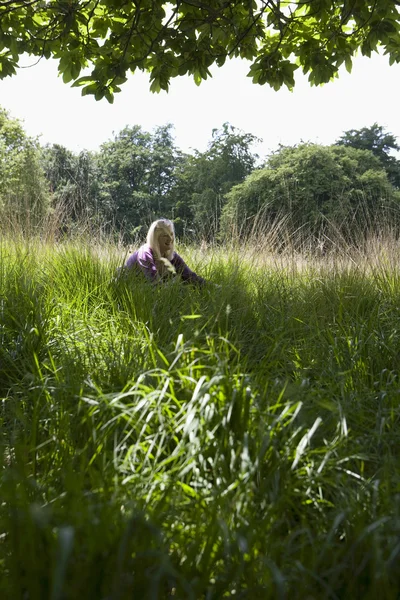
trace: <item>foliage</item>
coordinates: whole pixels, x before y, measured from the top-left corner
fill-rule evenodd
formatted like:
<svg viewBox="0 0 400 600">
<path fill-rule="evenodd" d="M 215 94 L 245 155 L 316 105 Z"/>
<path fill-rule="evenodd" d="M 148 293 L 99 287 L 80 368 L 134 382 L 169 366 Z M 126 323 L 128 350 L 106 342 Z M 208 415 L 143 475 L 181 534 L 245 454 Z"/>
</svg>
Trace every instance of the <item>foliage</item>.
<svg viewBox="0 0 400 600">
<path fill-rule="evenodd" d="M 167 196 L 175 181 L 175 172 L 182 159 L 182 154 L 175 146 L 172 134 L 172 125 L 158 126 L 153 134 L 144 131 L 138 125 L 131 127 L 126 127 L 110 141 L 103 144 L 98 157 L 99 175 L 101 182 L 101 188 L 99 194 L 99 210 L 120 230 L 124 229 L 128 234 L 138 230 L 169 211 Z"/>
<path fill-rule="evenodd" d="M 188 1 L 164 3 L 160 0 L 142 0 L 140 4 L 119 2 L 115 0 L 89 0 L 85 2 L 67 2 L 60 0 L 44 3 L 39 0 L 23 3 L 13 0 L 0 4 L 1 53 L 0 58 L 0 77 L 15 74 L 21 54 L 57 59 L 64 82 L 82 86 L 83 95 L 94 94 L 96 101 L 104 97 L 112 103 L 114 94 L 127 79 L 127 74 L 138 69 L 150 73 L 151 91 L 167 90 L 172 77 L 191 74 L 197 84 L 209 76 L 211 64 L 222 66 L 228 57 L 240 57 L 251 62 L 249 74 L 255 83 L 268 84 L 278 90 L 283 84 L 291 89 L 294 85 L 294 71 L 300 67 L 307 73 L 311 84 L 318 85 L 334 77 L 343 63 L 351 71 L 352 59 L 357 50 L 367 56 L 381 48 L 389 55 L 391 63 L 400 61 L 399 12 L 398 3 L 392 0 L 320 1 L 283 2 L 238 0 L 233 3 L 216 0 L 210 2 Z M 93 69 L 87 75 L 86 67 Z"/>
<path fill-rule="evenodd" d="M 120 249 L 93 243 L 47 245 L 2 240 L 0 247 L 1 344 L 0 349 L 0 596 L 5 598 L 124 599 L 186 598 L 218 600 L 222 598 L 357 598 L 393 600 L 399 596 L 399 442 L 398 348 L 400 343 L 398 245 L 386 245 L 373 254 L 332 257 L 330 261 L 303 260 L 302 270 L 296 260 L 258 262 L 242 248 L 240 255 L 223 251 L 203 259 L 202 273 L 222 284 L 220 288 L 191 289 L 174 281 L 171 286 L 153 287 L 138 279 L 114 281 L 115 269 L 122 259 Z"/>
<path fill-rule="evenodd" d="M 227 123 L 212 131 L 212 138 L 205 152 L 194 151 L 192 155 L 182 153 L 175 144 L 172 124 L 159 126 L 152 132 L 146 132 L 138 125 L 126 127 L 111 140 L 103 144 L 98 153 L 84 152 L 75 154 L 59 144 L 40 148 L 38 142 L 29 138 L 20 123 L 3 110 L 0 115 L 0 208 L 3 224 L 7 227 L 18 224 L 20 229 L 38 226 L 51 211 L 53 232 L 68 232 L 101 227 L 107 234 L 112 231 L 125 240 L 136 242 L 138 235 L 142 238 L 151 220 L 164 216 L 174 221 L 178 237 L 188 240 L 199 239 L 210 241 L 240 232 L 246 235 L 257 227 L 263 230 L 266 223 L 275 223 L 278 240 L 280 218 L 295 231 L 300 227 L 305 227 L 319 238 L 331 225 L 347 237 L 353 224 L 366 226 L 375 221 L 378 227 L 385 221 L 398 226 L 399 192 L 396 188 L 400 162 L 389 153 L 397 148 L 396 138 L 378 125 L 345 133 L 335 146 L 327 147 L 310 144 L 282 148 L 269 156 L 264 168 L 256 168 L 258 157 L 252 149 L 259 140 L 252 134 L 244 132 Z M 47 222 L 42 230 L 50 229 Z"/>
<path fill-rule="evenodd" d="M 144 233 L 146 226 L 154 219 L 164 215 L 174 220 L 177 235 L 186 235 L 195 230 L 201 236 L 212 237 L 217 228 L 224 195 L 233 185 L 243 180 L 254 166 L 257 156 L 251 153 L 250 147 L 256 140 L 255 136 L 240 131 L 226 123 L 221 130 L 215 129 L 208 150 L 203 153 L 195 151 L 194 155 L 185 155 L 175 145 L 172 125 L 158 126 L 153 133 L 145 132 L 140 126 L 126 127 L 110 141 L 103 144 L 96 158 L 97 166 L 97 210 L 105 221 L 112 222 L 115 228 L 130 237 L 140 231 Z"/>
<path fill-rule="evenodd" d="M 346 131 L 336 143 L 340 145 L 352 147 L 364 150 L 370 150 L 380 160 L 388 175 L 389 180 L 395 187 L 400 188 L 400 161 L 390 154 L 391 151 L 399 151 L 400 147 L 397 142 L 396 138 L 393 134 L 385 132 L 385 128 L 375 123 L 370 127 L 365 127 L 359 130 L 352 130 Z"/>
<path fill-rule="evenodd" d="M 0 219 L 3 225 L 7 227 L 11 224 L 19 223 L 26 231 L 31 228 L 35 228 L 41 222 L 48 212 L 49 208 L 49 196 L 46 182 L 40 162 L 40 148 L 38 142 L 26 135 L 20 122 L 10 117 L 7 111 L 0 108 Z"/>
<path fill-rule="evenodd" d="M 207 239 L 213 239 L 218 231 L 220 215 L 225 201 L 225 194 L 235 185 L 243 181 L 252 171 L 258 158 L 252 151 L 252 147 L 258 140 L 254 135 L 242 132 L 228 123 L 224 123 L 221 129 L 214 129 L 207 151 L 203 152 L 195 151 L 192 156 L 187 156 L 177 173 L 176 184 L 170 193 L 174 219 L 178 233 L 186 233 L 191 230 L 201 237 Z"/>
<path fill-rule="evenodd" d="M 340 146 L 327 147 L 311 144 L 303 144 L 293 147 L 281 147 L 279 151 L 269 157 L 266 167 L 255 171 L 241 184 L 233 188 L 227 195 L 227 201 L 221 220 L 222 231 L 226 233 L 233 228 L 247 234 L 254 226 L 256 216 L 259 220 L 270 222 L 282 217 L 289 220 L 294 230 L 305 225 L 316 235 L 322 234 L 327 222 L 334 223 L 339 230 L 348 231 L 351 224 L 361 226 L 379 216 L 385 207 L 397 208 L 400 198 L 388 181 L 387 176 L 378 159 L 369 151 Z"/>
<path fill-rule="evenodd" d="M 42 154 L 42 163 L 45 175 L 49 184 L 54 208 L 60 212 L 62 221 L 66 223 L 73 221 L 82 223 L 89 219 L 96 219 L 98 215 L 98 205 L 99 181 L 96 155 L 86 151 L 82 151 L 77 155 L 60 145 L 54 144 L 44 148 Z"/>
</svg>

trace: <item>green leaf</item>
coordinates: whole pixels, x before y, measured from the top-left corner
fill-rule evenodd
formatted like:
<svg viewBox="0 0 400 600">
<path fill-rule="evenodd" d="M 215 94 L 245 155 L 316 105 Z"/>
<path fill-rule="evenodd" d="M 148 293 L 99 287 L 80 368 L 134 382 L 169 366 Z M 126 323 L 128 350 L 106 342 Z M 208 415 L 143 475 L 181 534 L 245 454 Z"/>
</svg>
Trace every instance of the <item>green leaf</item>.
<svg viewBox="0 0 400 600">
<path fill-rule="evenodd" d="M 76 80 L 79 76 L 81 70 L 81 66 L 79 63 L 75 62 L 76 63 L 72 63 L 71 68 L 71 76 L 73 80 Z"/>
<path fill-rule="evenodd" d="M 71 87 L 79 87 L 84 85 L 88 83 L 95 83 L 95 81 L 92 76 L 84 76 L 80 78 L 75 80 Z"/>
<path fill-rule="evenodd" d="M 114 95 L 108 88 L 105 92 L 105 97 L 110 104 L 113 104 L 114 100 Z"/>
<path fill-rule="evenodd" d="M 150 89 L 151 92 L 154 93 L 160 93 L 161 89 L 160 81 L 158 79 L 154 79 L 151 84 Z"/>
<path fill-rule="evenodd" d="M 82 88 L 81 96 L 91 95 L 94 95 L 96 92 L 98 85 L 97 83 L 93 83 L 89 85 Z"/>
<path fill-rule="evenodd" d="M 199 86 L 201 83 L 203 79 L 201 76 L 200 72 L 196 70 L 193 74 L 194 81 L 197 86 Z"/>
<path fill-rule="evenodd" d="M 73 78 L 70 70 L 67 67 L 63 73 L 62 78 L 64 83 L 69 83 Z"/>
<path fill-rule="evenodd" d="M 95 100 L 97 101 L 101 100 L 105 95 L 105 91 L 104 88 L 98 88 L 97 86 L 95 93 L 94 92 Z"/>
<path fill-rule="evenodd" d="M 127 77 L 121 76 L 116 76 L 113 81 L 116 86 L 120 85 L 126 82 L 127 81 Z"/>
</svg>

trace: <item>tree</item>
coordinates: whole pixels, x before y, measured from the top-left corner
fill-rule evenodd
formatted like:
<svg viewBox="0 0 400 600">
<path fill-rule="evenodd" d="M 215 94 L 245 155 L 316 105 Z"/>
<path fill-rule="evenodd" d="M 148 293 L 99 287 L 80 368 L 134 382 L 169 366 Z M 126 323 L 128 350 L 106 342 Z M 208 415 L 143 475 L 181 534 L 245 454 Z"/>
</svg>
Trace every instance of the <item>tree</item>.
<svg viewBox="0 0 400 600">
<path fill-rule="evenodd" d="M 370 150 L 380 161 L 384 167 L 392 184 L 396 187 L 400 189 L 400 161 L 390 154 L 391 151 L 399 151 L 400 147 L 397 143 L 397 139 L 393 134 L 385 132 L 385 128 L 375 123 L 370 127 L 365 127 L 358 130 L 348 130 L 337 140 L 336 144 L 363 150 Z"/>
<path fill-rule="evenodd" d="M 388 55 L 391 63 L 400 61 L 399 0 L 304 0 L 282 2 L 274 0 L 209 0 L 184 0 L 166 3 L 162 0 L 142 0 L 135 2 L 122 2 L 118 0 L 53 0 L 46 2 L 39 0 L 10 0 L 0 4 L 0 78 L 15 74 L 21 54 L 57 59 L 64 82 L 83 86 L 82 94 L 94 94 L 97 100 L 105 97 L 112 103 L 114 94 L 127 79 L 127 73 L 138 69 L 150 73 L 151 91 L 167 90 L 172 77 L 191 74 L 197 84 L 211 75 L 209 69 L 214 63 L 221 67 L 228 57 L 241 57 L 251 62 L 250 75 L 255 83 L 268 84 L 278 90 L 283 84 L 291 89 L 294 85 L 294 71 L 300 67 L 307 73 L 311 84 L 316 85 L 326 82 L 337 75 L 339 67 L 344 63 L 350 72 L 353 57 L 357 50 L 367 56 L 381 48 Z M 87 67 L 91 68 L 90 74 L 79 75 Z"/>
<path fill-rule="evenodd" d="M 251 150 L 252 146 L 259 140 L 252 134 L 242 132 L 228 123 L 224 123 L 221 129 L 214 129 L 207 151 L 203 153 L 196 151 L 193 156 L 187 156 L 181 167 L 177 172 L 177 183 L 171 191 L 171 204 L 173 208 L 175 224 L 178 233 L 183 233 L 191 228 L 203 238 L 212 238 L 218 231 L 220 215 L 225 202 L 225 195 L 233 186 L 243 181 L 252 171 L 258 158 Z"/>
<path fill-rule="evenodd" d="M 37 141 L 27 136 L 20 122 L 10 117 L 7 111 L 0 108 L 0 223 L 13 226 L 17 224 L 26 230 L 38 226 L 48 212 L 50 204 L 50 197 L 40 160 L 40 147 Z"/>
<path fill-rule="evenodd" d="M 233 229 L 248 235 L 254 225 L 255 219 L 261 217 L 261 223 L 285 218 L 293 230 L 306 226 L 309 231 L 318 236 L 330 222 L 343 231 L 347 231 L 350 223 L 361 229 L 381 213 L 384 206 L 399 207 L 400 197 L 388 180 L 387 176 L 378 159 L 369 151 L 334 145 L 329 147 L 311 144 L 303 144 L 296 147 L 283 147 L 269 158 L 266 167 L 255 171 L 241 184 L 232 188 L 226 197 L 226 201 L 221 220 L 222 231 L 226 234 Z"/>
<path fill-rule="evenodd" d="M 100 182 L 99 201 L 99 208 L 118 230 L 124 230 L 130 235 L 156 218 L 167 214 L 170 210 L 168 195 L 175 182 L 175 171 L 181 159 L 181 153 L 175 146 L 172 134 L 172 124 L 156 127 L 154 134 L 143 131 L 140 126 L 126 127 L 110 141 L 102 145 L 98 158 Z"/>
<path fill-rule="evenodd" d="M 49 184 L 54 208 L 58 210 L 64 225 L 74 222 L 81 223 L 90 219 L 99 220 L 98 207 L 99 181 L 96 155 L 89 152 L 83 151 L 77 155 L 61 145 L 56 144 L 43 148 L 42 161 L 45 175 Z"/>
</svg>

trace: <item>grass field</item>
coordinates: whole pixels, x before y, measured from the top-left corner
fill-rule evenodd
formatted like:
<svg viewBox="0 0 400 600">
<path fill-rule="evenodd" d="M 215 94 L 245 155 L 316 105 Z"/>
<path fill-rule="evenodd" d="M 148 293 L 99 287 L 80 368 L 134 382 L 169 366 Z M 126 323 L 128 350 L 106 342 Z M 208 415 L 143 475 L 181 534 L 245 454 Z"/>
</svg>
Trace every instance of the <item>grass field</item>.
<svg viewBox="0 0 400 600">
<path fill-rule="evenodd" d="M 115 279 L 116 269 L 125 260 L 122 248 L 79 241 L 57 244 L 5 239 L 0 242 L 0 598 L 16 600 L 218 599 L 398 599 L 400 595 L 400 247 L 374 239 L 362 249 L 321 256 L 293 254 L 275 256 L 254 247 L 239 250 L 211 248 L 198 254 L 188 247 L 180 251 L 191 267 L 221 287 L 192 288 L 175 281 L 156 288 L 135 277 Z"/>
</svg>

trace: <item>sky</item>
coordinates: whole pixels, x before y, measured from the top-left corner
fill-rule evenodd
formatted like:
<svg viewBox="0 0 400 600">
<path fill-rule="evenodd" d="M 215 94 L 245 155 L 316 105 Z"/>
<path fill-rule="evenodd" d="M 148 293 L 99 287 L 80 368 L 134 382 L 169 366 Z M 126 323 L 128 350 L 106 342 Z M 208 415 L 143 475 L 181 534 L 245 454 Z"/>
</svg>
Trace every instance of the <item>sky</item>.
<svg viewBox="0 0 400 600">
<path fill-rule="evenodd" d="M 190 76 L 172 79 L 169 92 L 151 93 L 148 75 L 139 72 L 131 76 L 115 97 L 114 105 L 110 105 L 106 99 L 96 102 L 93 96 L 82 97 L 80 89 L 63 83 L 57 72 L 57 63 L 53 60 L 43 60 L 29 68 L 20 68 L 15 76 L 0 80 L 0 106 L 8 110 L 11 116 L 21 120 L 28 136 L 39 136 L 41 144 L 60 144 L 75 152 L 83 150 L 98 150 L 101 144 L 109 140 L 126 126 L 140 125 L 146 131 L 153 131 L 156 126 L 173 123 L 176 144 L 184 152 L 205 151 L 212 136 L 212 131 L 227 122 L 246 133 L 250 133 L 263 140 L 252 149 L 263 158 L 278 148 L 279 144 L 292 145 L 308 141 L 328 145 L 333 143 L 347 130 L 371 126 L 375 121 L 397 137 L 400 145 L 400 64 L 389 65 L 388 58 L 375 54 L 372 58 L 356 57 L 351 75 L 343 67 L 337 79 L 321 87 L 311 87 L 299 69 L 295 74 L 296 84 L 293 93 L 284 88 L 277 92 L 268 86 L 255 85 L 248 76 L 249 62 L 237 59 L 229 61 L 221 68 L 212 69 L 213 77 L 206 80 L 198 88 Z M 27 65 L 36 62 L 27 57 L 22 64 Z"/>
</svg>

